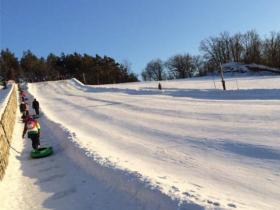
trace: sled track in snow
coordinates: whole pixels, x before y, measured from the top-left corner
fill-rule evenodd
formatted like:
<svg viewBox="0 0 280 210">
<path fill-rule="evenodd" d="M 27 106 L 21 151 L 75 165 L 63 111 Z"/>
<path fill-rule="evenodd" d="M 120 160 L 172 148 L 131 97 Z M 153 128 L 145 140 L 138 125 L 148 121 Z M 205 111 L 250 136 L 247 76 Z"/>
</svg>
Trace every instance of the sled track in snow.
<svg viewBox="0 0 280 210">
<path fill-rule="evenodd" d="M 203 89 L 211 86 L 212 81 L 205 80 L 201 83 L 194 81 L 178 81 L 182 89 L 175 88 L 176 82 L 165 83 L 171 86 L 160 92 L 152 87 L 152 83 L 140 83 L 138 89 L 136 84 L 118 85 L 96 87 L 83 85 L 74 80 L 30 84 L 30 92 L 41 102 L 45 115 L 68 133 L 66 138 L 70 145 L 62 141 L 66 149 L 61 149 L 67 158 L 80 167 L 88 174 L 109 185 L 113 189 L 118 189 L 131 195 L 139 201 L 148 202 L 156 197 L 171 203 L 170 209 L 177 208 L 177 202 L 182 201 L 194 202 L 207 208 L 225 208 L 260 209 L 273 207 L 279 203 L 279 179 L 280 169 L 278 163 L 280 159 L 280 146 L 278 141 L 280 117 L 280 87 L 276 83 L 280 78 L 243 79 L 240 87 L 249 87 L 243 90 L 222 92 L 218 90 Z M 255 90 L 256 82 L 265 88 Z"/>
<path fill-rule="evenodd" d="M 94 160 L 92 156 L 87 156 L 85 150 L 79 147 L 76 143 L 72 141 L 75 135 L 60 125 L 45 119 L 43 125 L 55 135 L 49 136 L 55 139 L 60 139 L 55 146 L 57 150 L 55 155 L 66 155 L 70 161 L 93 178 L 104 184 L 113 194 L 122 194 L 125 199 L 133 205 L 132 209 L 162 210 L 189 209 L 196 210 L 205 209 L 196 204 L 184 203 L 179 204 L 178 200 L 173 200 L 169 197 L 163 194 L 157 189 L 152 189 L 148 182 L 143 181 L 140 174 L 130 172 L 117 169 L 109 165 L 101 165 Z M 63 130 L 63 135 L 67 134 L 67 138 L 59 135 L 59 130 Z M 116 203 L 115 205 L 113 209 L 116 209 Z"/>
</svg>

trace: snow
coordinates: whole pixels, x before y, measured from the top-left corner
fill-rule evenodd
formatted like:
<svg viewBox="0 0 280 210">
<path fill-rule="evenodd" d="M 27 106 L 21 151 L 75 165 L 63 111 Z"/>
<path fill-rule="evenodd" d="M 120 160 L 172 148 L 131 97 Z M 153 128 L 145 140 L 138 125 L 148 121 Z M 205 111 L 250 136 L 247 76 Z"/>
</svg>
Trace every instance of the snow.
<svg viewBox="0 0 280 210">
<path fill-rule="evenodd" d="M 94 193 L 100 193 L 98 209 L 200 209 L 204 208 L 211 209 L 276 209 L 280 204 L 280 128 L 280 77 L 266 77 L 232 78 L 226 80 L 228 91 L 221 91 L 221 83 L 218 78 L 210 77 L 171 81 L 161 81 L 163 91 L 157 89 L 157 82 L 149 82 L 94 86 L 86 86 L 74 79 L 61 81 L 29 84 L 29 92 L 39 100 L 44 115 L 41 119 L 43 138 L 56 149 L 56 155 L 37 161 L 43 165 L 32 165 L 33 160 L 26 160 L 29 149 L 24 147 L 21 160 L 15 159 L 17 163 L 7 171 L 15 170 L 16 165 L 23 165 L 20 169 L 23 173 L 20 181 L 8 175 L 3 181 L 15 180 L 19 183 L 25 182 L 31 192 L 38 192 L 37 209 L 47 208 L 70 209 L 74 199 L 82 199 L 83 206 L 74 202 L 76 208 L 86 209 L 93 204 L 90 195 L 84 196 L 98 185 Z M 39 181 L 44 179 L 39 171 L 52 167 L 57 164 L 51 185 Z M 68 195 L 57 201 L 55 195 L 60 192 L 57 188 L 63 188 L 61 195 Z M 76 187 L 86 180 L 88 189 Z M 69 206 L 60 206 L 69 201 Z M 109 208 L 104 205 L 110 200 Z M 119 193 L 110 194 L 112 190 Z M 25 209 L 32 209 L 28 205 Z M 20 144 L 14 147 L 21 148 Z"/>
<path fill-rule="evenodd" d="M 31 142 L 26 139 L 21 139 L 21 134 L 23 129 L 23 125 L 20 121 L 20 116 L 17 112 L 17 121 L 13 135 L 12 148 L 10 152 L 9 165 L 4 178 L 0 185 L 0 193 L 1 197 L 0 208 L 2 210 L 19 209 L 26 210 L 51 209 L 66 210 L 86 209 L 111 210 L 124 209 L 129 210 L 152 209 L 177 209 L 178 203 L 174 201 L 156 189 L 152 190 L 145 186 L 134 177 L 126 172 L 111 168 L 102 166 L 85 155 L 73 142 L 75 135 L 62 126 L 51 121 L 43 115 L 39 120 L 43 130 L 41 141 L 41 145 L 52 145 L 54 149 L 54 155 L 43 159 L 30 159 Z M 202 209 L 197 205 L 188 203 L 184 206 L 193 209 Z"/>
<path fill-rule="evenodd" d="M 241 75 L 245 73 L 248 75 L 256 73 L 254 74 L 258 75 L 263 75 L 280 74 L 280 69 L 270 67 L 263 65 L 253 63 L 251 64 L 243 64 L 236 62 L 230 62 L 222 65 L 225 72 L 230 72 L 232 73 L 237 72 L 242 73 Z"/>
<path fill-rule="evenodd" d="M 12 91 L 14 87 L 14 84 L 13 83 L 9 83 L 7 86 L 7 88 L 5 89 L 2 87 L 1 86 L 0 93 L 0 116 L 2 116 L 6 106 L 9 100 L 8 100 Z"/>
</svg>

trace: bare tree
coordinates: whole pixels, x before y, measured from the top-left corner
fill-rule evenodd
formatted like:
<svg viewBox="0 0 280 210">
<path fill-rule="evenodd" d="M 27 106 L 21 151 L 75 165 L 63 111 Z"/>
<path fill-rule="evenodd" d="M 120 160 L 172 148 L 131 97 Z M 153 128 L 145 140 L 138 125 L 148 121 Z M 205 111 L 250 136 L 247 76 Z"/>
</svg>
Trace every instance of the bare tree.
<svg viewBox="0 0 280 210">
<path fill-rule="evenodd" d="M 229 43 L 230 55 L 230 59 L 235 62 L 241 62 L 242 58 L 242 53 L 243 55 L 244 48 L 242 44 L 242 40 L 243 38 L 242 34 L 238 33 L 229 38 Z"/>
<path fill-rule="evenodd" d="M 170 78 L 177 79 L 181 78 L 185 78 L 192 77 L 196 69 L 195 68 L 193 61 L 193 57 L 189 54 L 179 55 L 180 54 L 173 56 L 167 60 L 166 65 L 168 69 Z"/>
<path fill-rule="evenodd" d="M 199 56 L 192 56 L 192 61 L 194 70 L 193 71 L 193 75 L 195 76 L 200 75 L 204 75 L 206 73 L 205 64 L 204 60 L 203 60 L 202 56 L 198 55 Z"/>
<path fill-rule="evenodd" d="M 228 32 L 223 32 L 225 33 L 221 33 L 218 37 L 211 37 L 202 41 L 200 44 L 200 49 L 204 54 L 204 58 L 207 60 L 211 60 L 213 64 L 214 64 L 216 68 L 219 67 L 220 63 L 226 63 L 230 61 L 233 61 L 232 54 L 233 47 L 234 43 L 234 41 L 230 36 Z"/>
<path fill-rule="evenodd" d="M 262 41 L 259 36 L 255 30 L 250 30 L 252 31 L 249 31 L 243 35 L 242 43 L 244 50 L 243 55 L 243 59 L 242 59 L 244 63 L 261 63 L 261 57 Z"/>
<path fill-rule="evenodd" d="M 273 67 L 277 67 L 280 68 L 280 32 L 276 33 L 277 32 L 271 32 L 270 37 L 265 39 L 263 49 L 263 56 L 265 64 Z"/>
<path fill-rule="evenodd" d="M 145 69 L 142 73 L 142 79 L 146 81 L 154 80 L 156 81 L 160 81 L 164 79 L 166 79 L 166 74 L 164 68 L 163 62 L 159 59 L 158 59 L 150 61 L 146 66 Z"/>
</svg>

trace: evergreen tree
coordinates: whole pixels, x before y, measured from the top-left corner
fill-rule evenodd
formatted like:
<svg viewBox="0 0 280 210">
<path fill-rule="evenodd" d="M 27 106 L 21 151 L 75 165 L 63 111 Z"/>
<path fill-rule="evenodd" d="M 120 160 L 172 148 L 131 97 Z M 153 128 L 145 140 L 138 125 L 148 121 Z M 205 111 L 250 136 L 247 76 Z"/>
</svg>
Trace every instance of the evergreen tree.
<svg viewBox="0 0 280 210">
<path fill-rule="evenodd" d="M 1 50 L 0 57 L 0 76 L 5 80 L 16 80 L 19 75 L 21 74 L 20 67 L 18 61 L 18 60 L 15 56 L 9 49 L 4 49 L 6 50 Z"/>
</svg>

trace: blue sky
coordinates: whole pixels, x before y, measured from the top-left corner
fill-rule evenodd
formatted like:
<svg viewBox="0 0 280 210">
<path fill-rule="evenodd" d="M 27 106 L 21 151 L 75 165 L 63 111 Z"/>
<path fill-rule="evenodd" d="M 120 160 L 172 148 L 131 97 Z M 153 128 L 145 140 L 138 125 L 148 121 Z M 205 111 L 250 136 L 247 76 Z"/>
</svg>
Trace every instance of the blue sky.
<svg viewBox="0 0 280 210">
<path fill-rule="evenodd" d="M 171 56 L 178 53 L 187 53 L 198 54 L 200 41 L 210 36 L 214 36 L 224 31 L 234 32 L 244 32 L 250 29 L 255 29 L 263 36 L 267 35 L 272 31 L 280 31 L 280 0 L 275 0 L 0 0 L 1 23 L 0 28 L 1 48 L 9 48 L 20 58 L 23 51 L 29 49 L 39 56 L 46 56 L 51 52 L 58 55 L 62 52 L 69 53 L 73 52 L 104 55 L 111 56 L 119 62 L 127 60 L 132 64 L 132 70 L 139 74 L 149 61 L 156 58 L 166 59 Z"/>
</svg>

